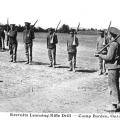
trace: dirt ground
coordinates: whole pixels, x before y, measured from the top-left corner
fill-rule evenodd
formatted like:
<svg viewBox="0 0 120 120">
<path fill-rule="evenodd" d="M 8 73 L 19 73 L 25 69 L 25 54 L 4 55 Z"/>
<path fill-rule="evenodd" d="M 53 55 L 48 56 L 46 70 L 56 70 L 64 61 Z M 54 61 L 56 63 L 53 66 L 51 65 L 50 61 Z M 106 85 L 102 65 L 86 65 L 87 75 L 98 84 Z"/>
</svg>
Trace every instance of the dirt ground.
<svg viewBox="0 0 120 120">
<path fill-rule="evenodd" d="M 98 68 L 98 63 L 97 59 L 93 55 L 96 47 L 90 47 L 80 43 L 78 49 L 77 60 L 77 64 L 76 73 L 67 71 L 68 67 L 67 58 L 66 44 L 61 43 L 57 45 L 57 63 L 56 68 L 49 68 L 48 66 L 49 62 L 47 52 L 46 44 L 44 42 L 38 43 L 40 42 L 34 42 L 33 49 L 33 65 L 25 65 L 24 63 L 26 59 L 24 51 L 24 44 L 21 42 L 19 42 L 17 56 L 17 63 L 13 63 L 9 62 L 9 51 L 0 52 L 0 112 L 45 112 L 66 113 L 64 112 L 71 113 L 105 113 L 104 109 L 106 105 L 109 98 L 107 91 L 107 76 L 101 75 L 103 76 L 98 76 L 97 70 Z"/>
</svg>

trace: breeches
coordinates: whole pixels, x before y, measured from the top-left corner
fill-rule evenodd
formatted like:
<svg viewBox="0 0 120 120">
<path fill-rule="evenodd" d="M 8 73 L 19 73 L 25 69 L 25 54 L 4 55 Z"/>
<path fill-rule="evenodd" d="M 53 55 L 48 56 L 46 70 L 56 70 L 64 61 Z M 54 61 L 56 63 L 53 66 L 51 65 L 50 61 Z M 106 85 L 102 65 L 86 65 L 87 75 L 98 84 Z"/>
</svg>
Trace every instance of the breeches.
<svg viewBox="0 0 120 120">
<path fill-rule="evenodd" d="M 27 44 L 29 43 L 25 44 L 25 53 L 28 59 L 30 58 L 31 62 L 32 60 L 32 45 L 34 44 L 31 43 Z"/>
<path fill-rule="evenodd" d="M 119 90 L 119 69 L 114 69 L 116 70 L 108 70 L 108 81 L 109 91 L 110 97 L 110 101 L 112 104 L 116 104 L 120 102 L 120 98 L 118 97 L 120 97 Z"/>
<path fill-rule="evenodd" d="M 56 48 L 52 48 L 54 49 L 48 49 L 48 55 L 49 59 L 51 62 L 55 62 L 56 56 Z"/>
<path fill-rule="evenodd" d="M 17 47 L 17 43 L 13 44 L 10 44 L 9 47 L 11 59 L 14 59 L 12 60 L 16 61 Z"/>
<path fill-rule="evenodd" d="M 74 63 L 75 65 L 76 63 L 76 53 L 68 53 L 68 61 L 70 61 Z"/>
</svg>

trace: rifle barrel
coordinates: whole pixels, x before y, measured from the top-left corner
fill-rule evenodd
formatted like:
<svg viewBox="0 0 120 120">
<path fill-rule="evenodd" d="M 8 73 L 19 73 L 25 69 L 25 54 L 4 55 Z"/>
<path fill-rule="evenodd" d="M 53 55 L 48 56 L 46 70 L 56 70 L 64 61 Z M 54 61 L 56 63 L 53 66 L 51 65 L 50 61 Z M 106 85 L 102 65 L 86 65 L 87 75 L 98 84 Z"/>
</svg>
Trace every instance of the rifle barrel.
<svg viewBox="0 0 120 120">
<path fill-rule="evenodd" d="M 105 49 L 113 42 L 117 40 L 120 36 L 120 35 L 116 35 L 118 36 L 114 39 L 115 40 L 109 43 L 97 53 L 99 54 Z"/>
</svg>

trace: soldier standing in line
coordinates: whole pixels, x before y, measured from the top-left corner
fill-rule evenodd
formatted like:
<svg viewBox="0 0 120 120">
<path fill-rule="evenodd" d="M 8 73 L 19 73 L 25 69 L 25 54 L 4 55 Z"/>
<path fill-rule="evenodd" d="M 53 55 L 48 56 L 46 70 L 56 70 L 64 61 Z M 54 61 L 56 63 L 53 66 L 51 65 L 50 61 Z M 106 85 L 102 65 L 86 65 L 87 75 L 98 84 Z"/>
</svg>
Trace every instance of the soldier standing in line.
<svg viewBox="0 0 120 120">
<path fill-rule="evenodd" d="M 33 39 L 35 38 L 34 33 L 33 29 L 32 31 L 30 24 L 32 23 L 26 22 L 25 23 L 25 30 L 23 32 L 23 40 L 25 44 L 25 53 L 27 58 L 27 62 L 26 60 L 25 64 L 31 64 L 32 62 L 32 53 Z"/>
<path fill-rule="evenodd" d="M 1 31 L 2 27 L 0 25 L 0 49 L 2 49 L 2 41 L 1 37 L 2 35 Z"/>
<path fill-rule="evenodd" d="M 101 31 L 100 35 L 101 36 L 97 38 L 97 51 L 101 50 L 107 43 L 105 36 L 105 35 L 104 31 Z M 99 75 L 105 74 L 106 70 L 105 65 L 105 60 L 104 60 L 99 57 Z M 103 51 L 102 52 L 103 55 L 107 54 L 107 48 Z"/>
<path fill-rule="evenodd" d="M 3 25 L 0 29 L 0 33 L 1 45 L 2 50 L 5 50 L 5 44 L 4 43 L 5 35 Z"/>
<path fill-rule="evenodd" d="M 70 66 L 69 71 L 74 71 L 75 73 L 76 61 L 77 48 L 79 44 L 78 41 L 78 39 L 75 34 L 77 34 L 75 30 L 73 30 L 69 33 L 71 34 L 71 38 L 68 40 L 67 41 L 67 48 L 68 54 L 69 68 Z"/>
<path fill-rule="evenodd" d="M 47 37 L 47 45 L 48 51 L 48 55 L 50 62 L 49 68 L 50 67 L 55 67 L 56 59 L 56 45 L 58 42 L 57 35 L 55 33 L 54 29 L 50 28 L 49 30 L 48 28 L 49 34 Z"/>
<path fill-rule="evenodd" d="M 114 40 L 117 36 L 117 34 L 120 34 L 120 31 L 117 29 L 113 27 L 111 27 L 109 31 L 110 33 L 109 37 L 109 41 L 111 42 L 109 46 L 108 51 L 106 55 L 101 54 L 97 54 L 94 56 L 99 57 L 102 59 L 106 61 L 106 65 L 108 69 L 108 86 L 110 98 L 109 104 L 106 109 L 106 111 L 118 111 L 120 108 L 120 99 L 119 84 L 119 79 L 120 63 L 120 43 L 119 43 L 120 41 L 118 40 L 119 38 L 115 41 Z"/>
<path fill-rule="evenodd" d="M 17 48 L 18 43 L 17 42 L 17 30 L 15 28 L 15 24 L 10 24 L 10 30 L 8 34 L 9 38 L 9 45 L 10 55 L 11 59 L 10 62 L 14 62 L 15 63 L 16 62 Z"/>
</svg>

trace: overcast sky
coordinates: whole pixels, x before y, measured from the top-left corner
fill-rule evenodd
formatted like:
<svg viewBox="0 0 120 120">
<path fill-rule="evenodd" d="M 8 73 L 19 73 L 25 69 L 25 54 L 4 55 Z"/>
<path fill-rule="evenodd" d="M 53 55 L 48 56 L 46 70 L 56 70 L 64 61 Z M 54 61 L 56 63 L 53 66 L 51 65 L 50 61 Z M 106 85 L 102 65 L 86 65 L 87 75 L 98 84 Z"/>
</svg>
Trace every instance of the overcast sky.
<svg viewBox="0 0 120 120">
<path fill-rule="evenodd" d="M 0 5 L 1 3 L 0 10 L 0 22 L 6 24 L 7 20 L 8 17 L 9 19 L 9 23 L 14 23 L 18 25 L 19 24 L 24 25 L 24 22 L 27 21 L 32 23 L 33 24 L 38 18 L 38 23 L 35 25 L 43 28 L 54 27 L 58 24 L 59 20 L 61 20 L 61 24 L 60 27 L 62 24 L 66 24 L 70 26 L 71 27 L 77 27 L 79 21 L 80 23 L 81 28 L 107 28 L 109 24 L 110 21 L 113 21 L 112 22 L 111 26 L 118 27 L 120 30 L 120 1 L 119 3 L 120 0 L 0 0 Z"/>
</svg>

